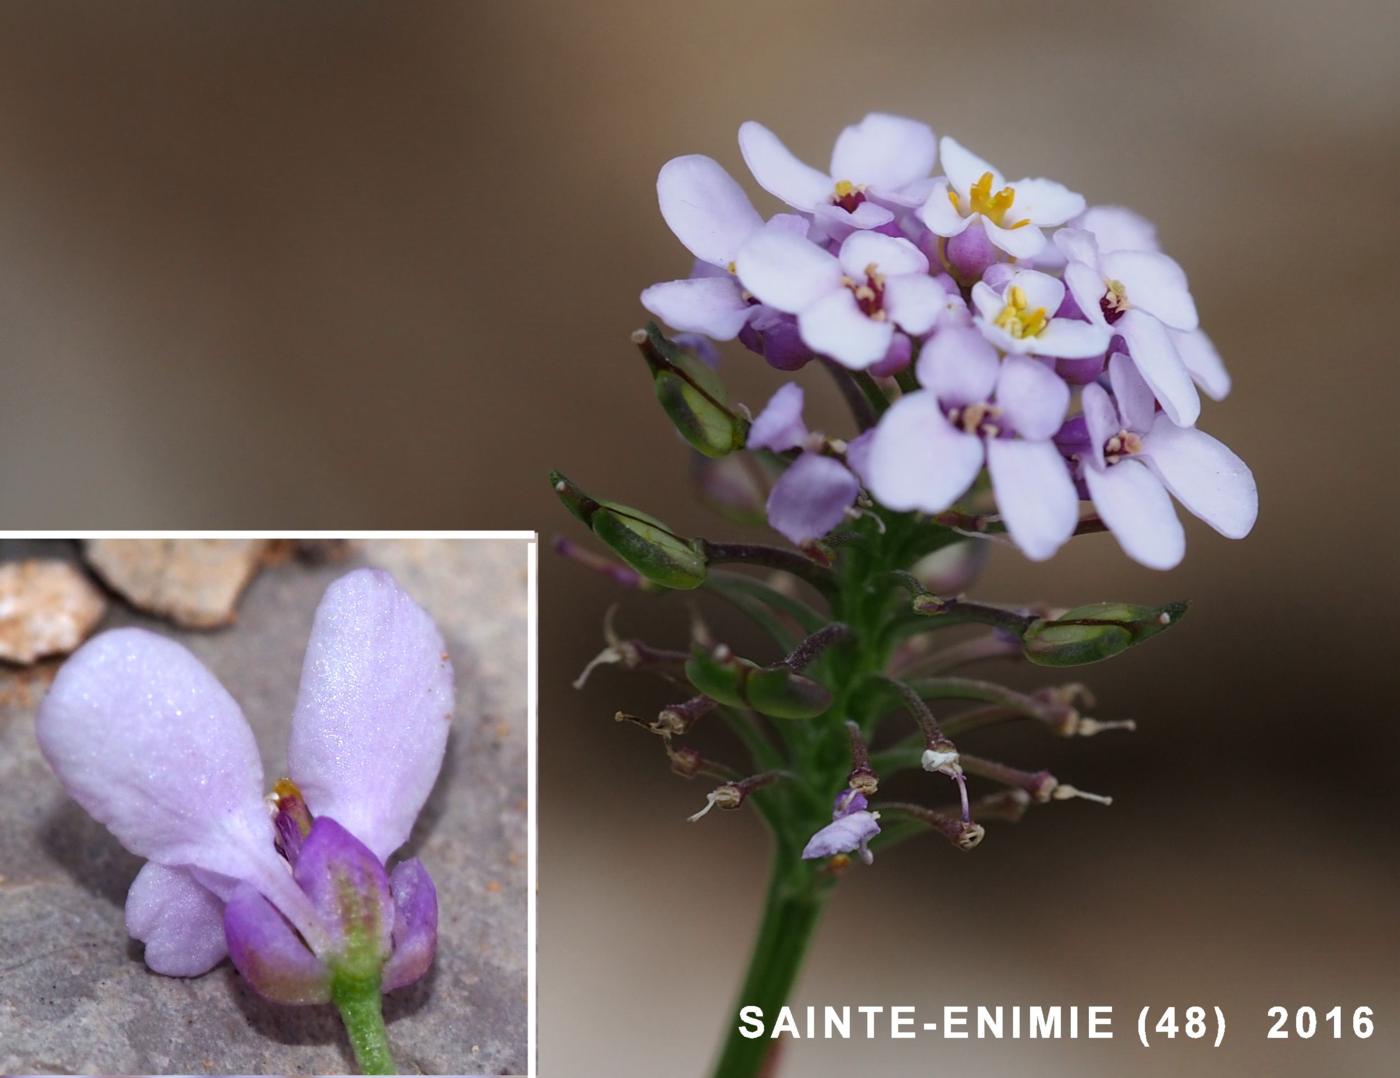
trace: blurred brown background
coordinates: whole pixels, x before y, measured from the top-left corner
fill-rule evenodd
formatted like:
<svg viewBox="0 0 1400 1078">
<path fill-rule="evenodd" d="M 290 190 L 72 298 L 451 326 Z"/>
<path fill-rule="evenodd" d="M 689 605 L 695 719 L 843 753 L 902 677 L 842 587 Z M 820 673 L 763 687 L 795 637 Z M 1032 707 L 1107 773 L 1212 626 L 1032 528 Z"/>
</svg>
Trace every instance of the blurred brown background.
<svg viewBox="0 0 1400 1078">
<path fill-rule="evenodd" d="M 1051 1045 L 879 1041 L 792 1046 L 786 1073 L 1104 1074 L 1393 1072 L 1400 1025 L 1400 937 L 1395 916 L 1396 622 L 1393 305 L 1400 289 L 1396 167 L 1400 160 L 1400 8 L 1386 3 L 1122 3 L 1003 4 L 8 4 L 0 9 L 0 522 L 7 526 L 525 527 L 576 534 L 543 480 L 550 465 L 688 529 L 724 530 L 689 505 L 684 454 L 656 409 L 625 335 L 641 318 L 636 291 L 688 263 L 654 211 L 654 171 L 678 152 L 708 152 L 738 171 L 737 123 L 762 118 L 819 165 L 838 129 L 873 108 L 922 116 L 1016 174 L 1041 173 L 1147 213 L 1190 273 L 1203 317 L 1236 377 L 1236 393 L 1202 420 L 1254 466 L 1264 501 L 1256 535 L 1235 545 L 1193 526 L 1187 564 L 1168 577 L 1133 567 L 1105 536 L 1087 538 L 1046 566 L 998 555 L 983 594 L 994 599 L 1196 598 L 1184 628 L 1091 674 L 1105 716 L 1137 717 L 1140 733 L 1065 744 L 1027 732 L 1004 743 L 1004 756 L 1119 797 L 1114 807 L 1056 804 L 962 858 L 932 839 L 898 849 L 844 883 L 798 993 L 798 1003 L 1111 1002 L 1119 1008 L 1118 1041 Z M 544 1074 L 699 1075 L 728 1011 L 762 883 L 763 836 L 747 813 L 684 824 L 704 790 L 666 775 L 653 739 L 609 721 L 616 706 L 640 712 L 665 700 L 654 686 L 604 671 L 579 695 L 567 683 L 597 647 L 608 586 L 546 556 L 543 574 L 540 995 Z M 1225 1046 L 1136 1047 L 1129 1021 L 1139 1005 L 1221 1003 L 1232 1022 Z M 1374 1005 L 1379 1029 L 1372 1041 L 1266 1042 L 1267 1005 Z M 683 608 L 638 599 L 623 614 L 629 633 L 683 640 Z M 777 380 L 743 352 L 728 367 L 739 398 L 758 406 Z"/>
</svg>

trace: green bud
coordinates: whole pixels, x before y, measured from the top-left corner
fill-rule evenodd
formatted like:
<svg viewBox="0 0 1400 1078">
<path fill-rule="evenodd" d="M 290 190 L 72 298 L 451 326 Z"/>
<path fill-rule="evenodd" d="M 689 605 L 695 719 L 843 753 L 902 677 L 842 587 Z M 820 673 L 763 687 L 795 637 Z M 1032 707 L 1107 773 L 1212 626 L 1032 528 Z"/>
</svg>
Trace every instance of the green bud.
<svg viewBox="0 0 1400 1078">
<path fill-rule="evenodd" d="M 550 476 L 552 486 L 565 507 L 628 565 L 653 584 L 679 590 L 695 589 L 704 581 L 706 574 L 706 559 L 690 542 L 676 535 L 657 519 L 635 509 L 616 503 L 592 498 L 556 470 Z"/>
<path fill-rule="evenodd" d="M 696 450 L 709 457 L 720 457 L 744 446 L 749 423 L 729 409 L 725 389 L 716 372 L 690 351 L 680 347 L 663 335 L 655 323 L 649 323 L 647 329 L 637 331 L 633 336 L 652 372 L 657 399 L 682 436 Z"/>
<path fill-rule="evenodd" d="M 1062 667 L 1088 664 L 1112 657 L 1174 625 L 1186 613 L 1186 602 L 1175 602 L 1158 607 L 1119 603 L 1099 603 L 1073 608 L 1054 620 L 1038 619 L 1027 628 L 1023 636 L 1024 653 L 1031 661 L 1043 666 Z"/>
<path fill-rule="evenodd" d="M 725 647 L 712 651 L 697 651 L 686 664 L 686 673 L 692 684 L 704 694 L 729 706 L 748 707 L 775 718 L 798 719 L 812 718 L 823 713 L 831 706 L 831 693 L 818 682 L 793 671 L 785 665 L 762 667 L 733 655 Z"/>
</svg>

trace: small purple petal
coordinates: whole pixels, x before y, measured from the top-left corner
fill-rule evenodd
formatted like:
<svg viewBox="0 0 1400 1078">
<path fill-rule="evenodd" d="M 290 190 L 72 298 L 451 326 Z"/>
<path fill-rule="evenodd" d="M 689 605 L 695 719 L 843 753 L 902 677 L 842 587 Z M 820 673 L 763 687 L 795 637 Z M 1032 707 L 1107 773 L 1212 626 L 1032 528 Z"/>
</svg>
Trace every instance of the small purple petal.
<svg viewBox="0 0 1400 1078">
<path fill-rule="evenodd" d="M 866 811 L 868 807 L 868 801 L 864 794 L 854 789 L 847 789 L 839 793 L 834 800 L 833 815 L 833 820 L 858 812 Z"/>
<path fill-rule="evenodd" d="M 421 863 L 416 858 L 397 865 L 390 877 L 395 909 L 393 936 L 393 953 L 384 967 L 382 977 L 382 991 L 388 992 L 412 983 L 422 977 L 432 964 L 437 940 L 438 908 L 435 887 L 431 878 Z"/>
<path fill-rule="evenodd" d="M 188 869 L 168 867 L 147 861 L 133 881 L 126 900 L 125 920 L 128 933 L 145 944 L 145 962 L 154 972 L 169 976 L 191 977 L 205 973 L 227 955 L 224 930 L 223 902 L 193 878 Z"/>
<path fill-rule="evenodd" d="M 818 859 L 862 849 L 869 840 L 881 832 L 876 815 L 868 811 L 857 811 L 838 818 L 815 833 L 804 848 L 802 855 L 803 859 Z"/>
<path fill-rule="evenodd" d="M 824 536 L 841 522 L 859 492 L 859 483 L 850 470 L 835 459 L 807 451 L 785 471 L 773 488 L 767 502 L 769 523 L 792 542 L 799 545 Z"/>
<path fill-rule="evenodd" d="M 393 924 L 393 900 L 383 866 L 369 849 L 331 817 L 319 816 L 303 843 L 294 872 L 295 880 L 318 911 L 329 938 L 330 954 L 342 953 L 351 941 L 349 937 L 368 941 L 377 947 L 382 958 L 390 955 Z"/>
<path fill-rule="evenodd" d="M 793 381 L 780 386 L 752 423 L 747 440 L 747 447 L 751 449 L 767 449 L 779 452 L 800 446 L 807 440 L 808 432 L 802 418 L 804 395 L 802 387 Z"/>
<path fill-rule="evenodd" d="M 330 998 L 330 975 L 328 969 L 305 945 L 278 911 L 251 886 L 242 885 L 235 893 L 224 911 L 224 928 L 229 954 L 236 968 L 253 989 L 268 999 L 285 1004 L 310 1004 L 327 1002 Z"/>
</svg>

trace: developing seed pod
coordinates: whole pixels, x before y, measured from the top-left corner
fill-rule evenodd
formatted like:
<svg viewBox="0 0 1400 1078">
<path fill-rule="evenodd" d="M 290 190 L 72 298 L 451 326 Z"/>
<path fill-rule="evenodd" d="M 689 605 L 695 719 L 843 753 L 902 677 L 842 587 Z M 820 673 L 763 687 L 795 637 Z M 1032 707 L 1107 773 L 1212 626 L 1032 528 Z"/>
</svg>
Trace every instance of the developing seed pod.
<svg viewBox="0 0 1400 1078">
<path fill-rule="evenodd" d="M 708 457 L 722 457 L 743 446 L 749 423 L 728 408 L 723 384 L 714 371 L 693 353 L 678 346 L 663 335 L 655 324 L 651 322 L 645 330 L 639 330 L 633 336 L 652 373 L 656 398 L 683 438 L 698 451 Z"/>
<path fill-rule="evenodd" d="M 727 648 L 722 647 L 711 651 L 697 651 L 686 664 L 687 677 L 699 691 L 726 705 L 750 708 L 775 718 L 800 719 L 812 718 L 826 711 L 832 699 L 828 690 L 818 682 L 794 672 L 784 665 L 762 667 L 733 655 Z"/>
<path fill-rule="evenodd" d="M 1082 665 L 1107 659 L 1161 632 L 1177 622 L 1187 609 L 1187 603 L 1177 602 L 1158 607 L 1118 603 L 1098 603 L 1075 608 L 1052 620 L 1038 619 L 1027 628 L 1023 636 L 1023 646 L 1027 658 L 1040 665 L 1058 667 Z"/>
</svg>

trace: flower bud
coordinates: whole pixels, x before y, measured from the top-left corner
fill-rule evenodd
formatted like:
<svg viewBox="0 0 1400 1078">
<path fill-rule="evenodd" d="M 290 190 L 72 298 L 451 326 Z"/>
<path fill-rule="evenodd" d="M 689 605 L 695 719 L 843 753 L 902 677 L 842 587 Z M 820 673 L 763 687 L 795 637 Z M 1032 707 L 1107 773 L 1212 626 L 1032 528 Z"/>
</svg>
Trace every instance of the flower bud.
<svg viewBox="0 0 1400 1078">
<path fill-rule="evenodd" d="M 728 408 L 724 388 L 715 371 L 694 353 L 680 347 L 663 335 L 653 322 L 646 329 L 635 331 L 633 341 L 641 350 L 652 373 L 657 399 L 684 439 L 698 451 L 709 457 L 721 457 L 743 446 L 749 423 Z"/>
<path fill-rule="evenodd" d="M 784 664 L 762 667 L 733 655 L 728 648 L 722 646 L 711 651 L 698 650 L 686 664 L 686 676 L 699 691 L 723 704 L 751 708 L 771 717 L 795 719 L 811 718 L 824 712 L 831 704 L 831 693 L 818 682 L 794 672 Z"/>
<path fill-rule="evenodd" d="M 1177 602 L 1158 607 L 1118 603 L 1098 603 L 1071 609 L 1053 620 L 1037 619 L 1026 630 L 1023 636 L 1024 652 L 1031 661 L 1044 666 L 1070 666 L 1088 664 L 1112 657 L 1171 626 L 1186 612 L 1187 603 Z"/>
<path fill-rule="evenodd" d="M 551 484 L 564 506 L 592 530 L 594 534 L 625 562 L 653 584 L 679 590 L 694 589 L 704 582 L 706 572 L 706 561 L 690 542 L 674 534 L 655 518 L 635 509 L 615 503 L 593 499 L 560 473 L 551 472 Z"/>
</svg>

